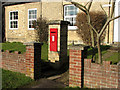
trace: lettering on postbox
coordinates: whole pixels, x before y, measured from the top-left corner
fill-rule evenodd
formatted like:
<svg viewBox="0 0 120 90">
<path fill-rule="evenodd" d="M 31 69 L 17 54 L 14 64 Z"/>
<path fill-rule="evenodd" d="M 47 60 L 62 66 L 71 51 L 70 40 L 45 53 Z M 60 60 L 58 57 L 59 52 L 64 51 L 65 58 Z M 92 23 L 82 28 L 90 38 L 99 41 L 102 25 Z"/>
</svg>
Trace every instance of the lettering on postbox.
<svg viewBox="0 0 120 90">
<path fill-rule="evenodd" d="M 50 51 L 57 51 L 57 39 L 58 35 L 57 37 L 58 33 L 58 29 L 56 28 L 50 28 Z"/>
</svg>

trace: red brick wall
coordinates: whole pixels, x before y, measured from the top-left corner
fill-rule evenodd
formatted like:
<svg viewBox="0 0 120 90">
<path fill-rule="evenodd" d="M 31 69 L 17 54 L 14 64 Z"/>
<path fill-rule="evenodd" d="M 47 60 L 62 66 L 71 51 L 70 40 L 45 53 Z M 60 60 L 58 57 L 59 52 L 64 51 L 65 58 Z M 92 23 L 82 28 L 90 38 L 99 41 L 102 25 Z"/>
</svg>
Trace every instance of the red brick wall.
<svg viewBox="0 0 120 90">
<path fill-rule="evenodd" d="M 103 64 L 99 65 L 101 64 L 91 63 L 91 59 L 83 59 L 83 50 L 79 48 L 81 47 L 76 46 L 72 47 L 71 49 L 70 47 L 70 53 L 69 70 L 69 86 L 71 87 L 75 87 L 77 86 L 82 87 L 82 85 L 83 85 L 89 88 L 120 88 L 120 64 L 116 65 L 110 65 L 110 61 L 103 61 Z"/>
<path fill-rule="evenodd" d="M 13 71 L 22 73 L 26 73 L 26 64 L 25 60 L 26 62 L 25 55 L 27 54 L 23 53 L 25 54 L 18 54 L 18 51 L 16 51 L 13 53 L 11 53 L 7 50 L 3 52 L 2 53 L 0 49 L 0 52 L 2 56 L 2 68 L 4 69 Z"/>
<path fill-rule="evenodd" d="M 90 59 L 84 59 L 84 84 L 86 87 L 93 88 L 118 88 L 118 65 L 110 65 L 110 61 L 103 61 L 103 64 L 101 65 L 93 63 L 92 64 Z"/>
<path fill-rule="evenodd" d="M 41 47 L 42 43 L 28 43 L 28 45 L 26 47 L 26 52 L 23 54 L 18 54 L 18 51 L 13 52 L 15 53 L 10 53 L 7 49 L 5 52 L 1 52 L 1 49 L 0 51 L 0 55 L 2 55 L 2 65 L 0 65 L 0 67 L 2 67 L 4 69 L 13 71 L 23 73 L 27 76 L 31 77 L 32 79 L 36 79 L 40 78 L 41 73 L 40 70 L 41 53 Z"/>
</svg>

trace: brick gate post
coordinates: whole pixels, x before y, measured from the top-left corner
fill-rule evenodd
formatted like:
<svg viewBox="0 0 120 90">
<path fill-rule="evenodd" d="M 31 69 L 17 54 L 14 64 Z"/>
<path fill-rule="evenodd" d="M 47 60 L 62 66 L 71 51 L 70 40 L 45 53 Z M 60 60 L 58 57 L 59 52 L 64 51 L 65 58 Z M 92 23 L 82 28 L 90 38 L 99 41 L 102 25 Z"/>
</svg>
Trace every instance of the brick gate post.
<svg viewBox="0 0 120 90">
<path fill-rule="evenodd" d="M 41 62 L 40 64 L 41 60 L 41 45 L 42 47 L 43 43 L 35 43 L 31 42 L 29 43 L 25 43 L 26 47 L 26 75 L 31 77 L 31 78 L 36 80 L 36 79 L 40 78 L 41 72 L 41 67 L 40 69 L 41 64 L 40 66 Z"/>
<path fill-rule="evenodd" d="M 83 51 L 85 46 L 77 45 L 79 46 L 70 46 L 69 49 L 70 52 L 69 57 L 70 58 L 69 61 L 69 87 L 77 87 L 77 86 L 81 88 L 82 86 L 83 88 L 84 83 L 83 82 L 84 66 L 83 55 Z"/>
</svg>

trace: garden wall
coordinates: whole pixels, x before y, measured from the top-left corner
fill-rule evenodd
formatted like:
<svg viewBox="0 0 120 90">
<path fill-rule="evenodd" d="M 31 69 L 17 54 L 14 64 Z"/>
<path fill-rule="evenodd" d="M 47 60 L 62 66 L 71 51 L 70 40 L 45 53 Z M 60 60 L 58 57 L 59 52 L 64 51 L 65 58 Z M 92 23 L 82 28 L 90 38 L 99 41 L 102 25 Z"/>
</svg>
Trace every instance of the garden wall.
<svg viewBox="0 0 120 90">
<path fill-rule="evenodd" d="M 118 81 L 120 77 L 119 70 L 117 69 L 120 69 L 120 66 L 118 65 L 110 65 L 110 61 L 103 61 L 103 65 L 95 64 L 96 63 L 91 63 L 91 60 L 89 59 L 84 59 L 84 84 L 86 87 L 95 88 L 118 88 L 119 85 L 120 87 L 120 81 Z"/>
<path fill-rule="evenodd" d="M 103 61 L 103 64 L 99 65 L 101 64 L 92 63 L 91 60 L 92 59 L 84 59 L 83 54 L 84 56 L 84 47 L 78 46 L 74 46 L 70 47 L 70 54 L 69 71 L 69 85 L 70 87 L 74 87 L 78 86 L 81 87 L 85 86 L 89 88 L 120 88 L 120 64 L 114 65 L 110 65 L 110 61 Z"/>
<path fill-rule="evenodd" d="M 26 53 L 22 54 L 18 54 L 18 51 L 13 52 L 15 53 L 11 52 L 10 54 L 10 51 L 7 50 L 3 52 L 0 51 L 0 52 L 2 56 L 2 68 L 4 69 L 13 71 L 23 73 L 25 74 L 26 72 Z"/>
<path fill-rule="evenodd" d="M 2 55 L 2 66 L 0 66 L 1 67 L 4 69 L 17 72 L 23 73 L 27 76 L 31 77 L 33 79 L 41 78 L 40 77 L 41 74 L 40 69 L 41 71 L 40 66 L 41 62 L 40 64 L 41 58 L 41 45 L 43 44 L 39 43 L 26 43 L 26 52 L 22 54 L 19 54 L 18 51 L 16 51 L 13 53 L 11 53 L 11 52 L 7 50 L 3 52 L 0 50 L 0 55 Z"/>
</svg>

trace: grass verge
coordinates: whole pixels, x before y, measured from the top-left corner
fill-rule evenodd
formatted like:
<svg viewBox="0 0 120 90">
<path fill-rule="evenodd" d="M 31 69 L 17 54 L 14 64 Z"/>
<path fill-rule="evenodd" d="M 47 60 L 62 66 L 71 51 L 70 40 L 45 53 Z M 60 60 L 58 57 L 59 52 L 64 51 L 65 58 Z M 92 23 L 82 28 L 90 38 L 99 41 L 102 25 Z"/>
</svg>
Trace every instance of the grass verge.
<svg viewBox="0 0 120 90">
<path fill-rule="evenodd" d="M 7 70 L 2 69 L 2 88 L 18 88 L 24 85 L 28 84 L 33 81 L 30 77 L 27 77 L 23 74 L 16 72 L 14 72 Z"/>
</svg>

